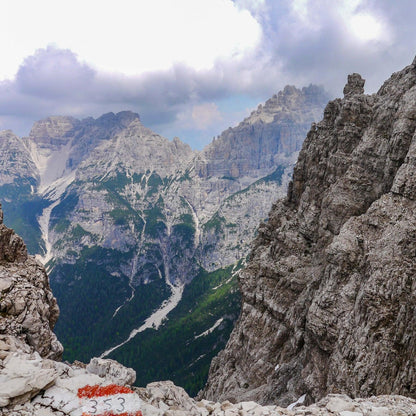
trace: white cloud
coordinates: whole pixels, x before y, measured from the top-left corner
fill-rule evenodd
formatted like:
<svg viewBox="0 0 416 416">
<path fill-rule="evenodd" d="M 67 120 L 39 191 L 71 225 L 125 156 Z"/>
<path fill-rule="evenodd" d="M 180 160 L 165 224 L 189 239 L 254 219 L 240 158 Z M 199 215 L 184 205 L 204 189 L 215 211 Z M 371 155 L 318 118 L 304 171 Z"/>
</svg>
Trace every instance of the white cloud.
<svg viewBox="0 0 416 416">
<path fill-rule="evenodd" d="M 216 123 L 220 121 L 222 117 L 218 108 L 215 103 L 204 103 L 199 105 L 195 105 L 192 110 L 192 117 L 193 123 L 195 128 L 199 130 L 204 130 Z"/>
<path fill-rule="evenodd" d="M 371 41 L 375 41 L 388 43 L 390 40 L 390 29 L 387 24 L 385 19 L 375 13 L 375 10 L 370 8 L 368 2 L 361 0 L 340 0 L 335 2 L 326 0 L 315 1 L 307 0 L 293 0 L 290 4 L 290 8 L 293 19 L 291 23 L 294 34 L 298 37 L 304 36 L 309 31 L 317 31 L 321 30 L 329 24 L 338 24 L 338 30 L 341 34 L 343 30 L 345 38 L 350 37 L 353 42 L 365 43 Z"/>
<path fill-rule="evenodd" d="M 254 13 L 261 12 L 265 10 L 266 10 L 266 0 L 234 0 L 236 5 L 240 8 L 249 10 Z"/>
<path fill-rule="evenodd" d="M 15 0 L 0 2 L 0 13 L 2 20 L 0 27 L 0 51 L 2 58 L 2 65 L 0 69 L 0 79 L 10 78 L 16 74 L 19 65 L 26 56 L 33 54 L 35 50 L 52 44 L 59 48 L 67 48 L 77 54 L 79 58 L 97 69 L 131 75 L 139 74 L 143 72 L 170 68 L 173 63 L 185 64 L 198 70 L 211 68 L 218 58 L 239 58 L 257 46 L 261 38 L 261 27 L 249 11 L 238 7 L 230 0 L 87 0 Z"/>
<path fill-rule="evenodd" d="M 391 73 L 412 62 L 416 48 L 416 2 L 412 0 L 376 0 L 176 0 L 86 0 L 29 0 L 0 1 L 0 51 L 2 58 L 0 69 L 0 106 L 1 128 L 11 128 L 26 134 L 34 120 L 53 114 L 65 114 L 77 117 L 98 116 L 105 112 L 129 109 L 140 113 L 144 123 L 158 132 L 171 137 L 177 135 L 199 145 L 242 118 L 244 114 L 237 114 L 242 108 L 262 102 L 288 84 L 302 86 L 311 83 L 323 84 L 334 96 L 341 96 L 347 73 L 360 72 L 366 80 L 366 92 L 374 92 Z M 212 103 L 220 109 L 221 120 Z M 145 69 L 146 73 L 128 75 Z M 6 75 L 13 79 L 1 81 Z M 52 41 L 56 47 L 46 47 Z"/>
<path fill-rule="evenodd" d="M 385 24 L 374 16 L 370 14 L 364 13 L 359 13 L 351 15 L 349 20 L 348 25 L 351 32 L 357 39 L 363 42 L 372 41 L 388 41 L 390 37 L 389 32 Z"/>
<path fill-rule="evenodd" d="M 295 0 L 291 3 L 292 11 L 293 13 L 298 16 L 298 18 L 302 20 L 302 21 L 306 21 L 308 16 L 308 0 Z"/>
</svg>

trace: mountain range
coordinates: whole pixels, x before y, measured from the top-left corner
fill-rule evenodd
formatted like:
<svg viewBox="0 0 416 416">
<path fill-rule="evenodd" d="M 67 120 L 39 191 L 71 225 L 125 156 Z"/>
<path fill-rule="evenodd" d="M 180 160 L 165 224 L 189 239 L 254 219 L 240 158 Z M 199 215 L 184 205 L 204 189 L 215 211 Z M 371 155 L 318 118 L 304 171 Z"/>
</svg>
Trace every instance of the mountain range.
<svg viewBox="0 0 416 416">
<path fill-rule="evenodd" d="M 30 252 L 45 264 L 50 274 L 51 286 L 62 310 L 55 331 L 65 347 L 64 359 L 88 361 L 93 356 L 111 357 L 138 370 L 138 382 L 142 384 L 157 379 L 170 378 L 194 394 L 203 386 L 212 357 L 224 347 L 239 312 L 240 297 L 236 276 L 245 261 L 259 223 L 266 219 L 273 202 L 284 196 L 298 152 L 311 123 L 319 119 L 328 98 L 322 87 L 311 86 L 301 89 L 288 86 L 252 113 L 236 127 L 227 129 L 199 153 L 177 138 L 169 141 L 144 126 L 137 114 L 128 111 L 80 120 L 71 117 L 53 116 L 35 123 L 28 137 L 19 138 L 10 131 L 0 132 L 0 197 L 8 224 L 23 236 Z"/>
<path fill-rule="evenodd" d="M 364 95 L 364 79 L 358 74 L 349 74 L 343 97 L 329 102 L 319 123 L 313 124 L 303 144 L 285 197 L 274 204 L 267 221 L 261 224 L 245 267 L 238 274 L 242 300 L 239 318 L 224 349 L 212 361 L 207 383 L 196 399 L 191 399 L 184 390 L 170 381 L 149 383 L 146 387 L 135 387 L 136 371 L 110 359 L 92 358 L 88 364 L 76 361 L 72 364 L 60 361 L 64 349 L 53 331 L 60 312 L 45 269 L 27 250 L 23 240 L 3 223 L 3 212 L 0 205 L 0 413 L 5 416 L 28 416 L 98 414 L 126 414 L 128 400 L 130 414 L 153 416 L 232 416 L 282 416 L 381 416 L 412 415 L 416 413 L 415 313 L 416 229 L 415 201 L 416 139 L 416 57 L 411 65 L 392 75 L 374 95 Z M 217 291 L 225 286 L 217 269 L 215 274 L 201 279 L 197 276 L 185 286 L 181 299 L 153 336 L 158 336 L 180 308 L 187 289 L 201 290 L 195 282 L 204 282 L 208 288 L 212 278 L 217 279 Z M 193 337 L 198 340 L 218 332 L 222 322 L 220 318 L 212 327 Z M 31 171 L 30 164 L 15 162 Z M 198 301 L 193 308 L 203 307 Z M 183 370 L 194 373 L 189 366 Z"/>
</svg>

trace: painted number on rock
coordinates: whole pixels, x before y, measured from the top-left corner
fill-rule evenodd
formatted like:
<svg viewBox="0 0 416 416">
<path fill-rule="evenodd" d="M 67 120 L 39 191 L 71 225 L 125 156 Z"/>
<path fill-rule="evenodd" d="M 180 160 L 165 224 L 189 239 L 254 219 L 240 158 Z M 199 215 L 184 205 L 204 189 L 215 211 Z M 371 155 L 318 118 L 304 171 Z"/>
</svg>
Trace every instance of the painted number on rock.
<svg viewBox="0 0 416 416">
<path fill-rule="evenodd" d="M 112 384 L 108 386 L 86 386 L 78 390 L 78 396 L 81 402 L 82 410 L 82 416 L 142 416 L 140 409 L 141 403 L 139 398 L 133 391 L 126 387 Z"/>
</svg>

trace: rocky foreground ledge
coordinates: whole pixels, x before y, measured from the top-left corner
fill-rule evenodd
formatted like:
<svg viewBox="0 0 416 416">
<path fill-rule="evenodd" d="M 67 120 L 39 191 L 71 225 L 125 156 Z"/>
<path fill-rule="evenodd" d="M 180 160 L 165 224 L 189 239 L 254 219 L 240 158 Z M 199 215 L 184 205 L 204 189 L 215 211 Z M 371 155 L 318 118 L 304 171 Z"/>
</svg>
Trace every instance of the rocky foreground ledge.
<svg viewBox="0 0 416 416">
<path fill-rule="evenodd" d="M 80 416 L 98 414 L 86 412 L 80 403 L 77 391 L 86 386 L 125 385 L 134 382 L 135 376 L 134 370 L 126 368 L 114 361 L 94 358 L 87 366 L 80 363 L 70 365 L 42 358 L 37 354 L 28 354 L 21 351 L 13 351 L 16 346 L 11 345 L 8 355 L 3 361 L 3 367 L 0 373 L 0 401 L 4 407 L 0 411 L 0 415 L 27 416 L 44 416 L 57 415 Z M 139 403 L 142 416 L 209 416 L 279 415 L 344 416 L 403 416 L 416 414 L 416 401 L 402 396 L 383 396 L 354 400 L 344 395 L 330 395 L 317 403 L 307 407 L 297 405 L 290 409 L 286 409 L 276 406 L 263 406 L 251 401 L 233 404 L 227 401 L 221 403 L 205 400 L 197 401 L 189 397 L 183 389 L 168 381 L 149 383 L 146 388 L 131 387 L 136 403 Z M 125 416 L 136 413 L 118 413 L 115 409 L 113 413 L 102 413 L 106 415 L 120 414 Z"/>
</svg>

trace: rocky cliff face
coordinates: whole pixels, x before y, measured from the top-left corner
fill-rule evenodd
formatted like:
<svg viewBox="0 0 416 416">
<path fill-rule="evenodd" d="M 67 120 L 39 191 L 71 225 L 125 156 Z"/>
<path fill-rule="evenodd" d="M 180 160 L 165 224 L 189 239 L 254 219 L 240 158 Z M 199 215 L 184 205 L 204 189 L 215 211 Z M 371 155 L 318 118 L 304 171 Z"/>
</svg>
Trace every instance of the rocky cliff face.
<svg viewBox="0 0 416 416">
<path fill-rule="evenodd" d="M 39 353 L 41 357 L 56 359 L 61 357 L 63 350 L 62 346 L 58 341 L 52 330 L 58 318 L 59 312 L 56 300 L 53 296 L 49 286 L 49 281 L 43 266 L 32 257 L 28 256 L 25 244 L 21 238 L 3 224 L 3 215 L 0 204 L 0 289 L 1 293 L 0 304 L 1 319 L 0 324 L 2 359 L 8 354 L 4 351 L 13 350 L 15 345 L 26 345 L 29 351 Z"/>
<path fill-rule="evenodd" d="M 228 398 L 235 400 L 254 399 L 264 403 L 275 402 L 286 404 L 304 394 L 313 401 L 330 392 L 341 392 L 356 396 L 393 393 L 416 397 L 415 326 L 415 238 L 416 62 L 396 73 L 373 95 L 363 95 L 364 80 L 357 74 L 349 75 L 343 99 L 337 99 L 327 104 L 323 120 L 310 129 L 300 153 L 287 198 L 272 208 L 268 224 L 261 225 L 248 266 L 239 276 L 243 300 L 241 315 L 226 348 L 212 363 L 205 397 Z"/>
<path fill-rule="evenodd" d="M 9 130 L 0 132 L 0 188 L 1 202 L 5 210 L 9 212 L 8 223 L 13 226 L 18 225 L 23 232 L 24 237 L 29 241 L 29 249 L 35 251 L 40 249 L 39 243 L 41 235 L 36 226 L 36 216 L 42 208 L 36 205 L 40 198 L 36 198 L 35 191 L 39 183 L 39 172 L 31 156 L 30 152 L 25 145 L 22 139 L 18 137 Z"/>
<path fill-rule="evenodd" d="M 2 156 L 0 160 L 0 185 L 11 185 L 15 183 L 22 186 L 22 182 L 27 182 L 29 185 L 36 186 L 38 178 L 38 173 L 35 165 L 28 150 L 21 139 L 16 136 L 13 132 L 9 130 L 0 132 L 0 152 Z"/>
</svg>

